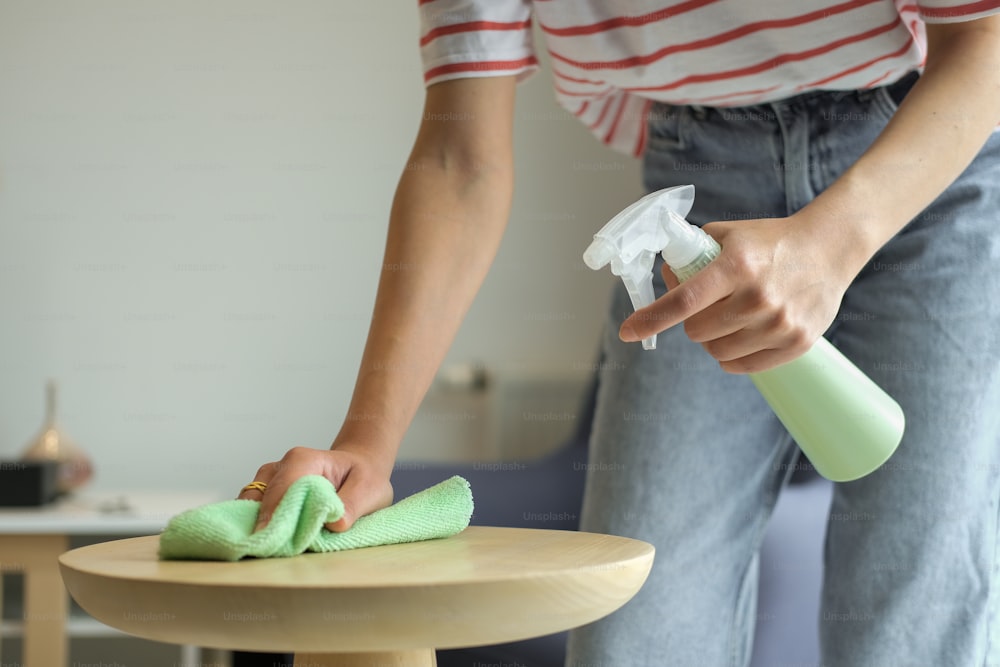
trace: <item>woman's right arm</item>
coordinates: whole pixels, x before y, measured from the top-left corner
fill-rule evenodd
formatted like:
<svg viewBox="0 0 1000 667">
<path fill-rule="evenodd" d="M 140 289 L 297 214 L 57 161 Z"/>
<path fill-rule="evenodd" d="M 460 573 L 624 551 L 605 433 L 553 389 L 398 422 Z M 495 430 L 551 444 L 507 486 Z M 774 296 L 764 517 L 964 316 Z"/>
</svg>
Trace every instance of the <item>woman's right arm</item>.
<svg viewBox="0 0 1000 667">
<path fill-rule="evenodd" d="M 399 445 L 436 373 L 494 259 L 509 216 L 513 185 L 512 128 L 516 80 L 513 76 L 460 79 L 436 84 L 428 89 L 419 133 L 397 188 L 391 211 L 383 265 L 370 329 L 347 416 L 329 451 L 294 447 L 279 461 L 262 466 L 255 479 L 269 484 L 262 500 L 258 529 L 264 524 L 290 484 L 303 475 L 322 474 L 332 481 L 347 509 L 345 517 L 328 528 L 346 531 L 355 519 L 392 503 L 392 490 L 389 481 Z M 261 499 L 260 492 L 250 490 L 239 497 Z"/>
</svg>

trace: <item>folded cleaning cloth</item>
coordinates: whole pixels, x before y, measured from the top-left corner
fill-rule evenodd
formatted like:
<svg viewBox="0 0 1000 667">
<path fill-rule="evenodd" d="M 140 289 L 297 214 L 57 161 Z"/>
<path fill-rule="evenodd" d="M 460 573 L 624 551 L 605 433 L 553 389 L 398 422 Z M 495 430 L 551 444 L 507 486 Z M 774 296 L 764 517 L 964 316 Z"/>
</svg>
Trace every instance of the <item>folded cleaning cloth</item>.
<svg viewBox="0 0 1000 667">
<path fill-rule="evenodd" d="M 331 482 L 321 475 L 301 477 L 289 487 L 266 527 L 254 533 L 260 502 L 252 500 L 230 500 L 202 506 L 182 513 L 171 519 L 160 538 L 159 555 L 162 560 L 186 559 L 236 561 L 248 556 L 261 558 L 293 556 L 307 551 L 326 552 L 447 537 L 460 532 L 468 526 L 473 510 L 473 501 L 468 481 L 458 475 L 368 515 L 358 518 L 348 531 L 337 533 L 324 529 L 324 523 L 336 521 L 344 514 L 344 507 Z"/>
</svg>

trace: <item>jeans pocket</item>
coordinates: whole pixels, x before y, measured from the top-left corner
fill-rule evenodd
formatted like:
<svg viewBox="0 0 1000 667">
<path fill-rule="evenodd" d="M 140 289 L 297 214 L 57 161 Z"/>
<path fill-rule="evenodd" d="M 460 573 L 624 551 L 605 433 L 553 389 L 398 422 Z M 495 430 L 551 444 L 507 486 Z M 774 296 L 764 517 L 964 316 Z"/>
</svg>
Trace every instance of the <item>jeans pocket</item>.
<svg viewBox="0 0 1000 667">
<path fill-rule="evenodd" d="M 653 151 L 671 152 L 684 149 L 686 145 L 683 134 L 683 129 L 687 108 L 682 106 L 675 106 L 660 102 L 655 102 L 648 115 L 648 126 L 647 149 Z"/>
</svg>

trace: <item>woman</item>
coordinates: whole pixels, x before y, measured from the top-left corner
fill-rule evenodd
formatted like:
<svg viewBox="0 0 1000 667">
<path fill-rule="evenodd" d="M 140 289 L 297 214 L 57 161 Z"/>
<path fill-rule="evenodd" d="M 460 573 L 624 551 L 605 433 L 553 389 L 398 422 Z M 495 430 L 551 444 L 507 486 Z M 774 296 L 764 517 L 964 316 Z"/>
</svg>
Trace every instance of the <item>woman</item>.
<svg viewBox="0 0 1000 667">
<path fill-rule="evenodd" d="M 392 208 L 384 265 L 410 271 L 383 270 L 370 332 L 348 416 L 330 451 L 296 448 L 256 474 L 267 490 L 247 489 L 241 497 L 262 499 L 262 525 L 290 483 L 304 474 L 325 474 L 341 492 L 348 515 L 329 528 L 345 531 L 356 518 L 391 503 L 389 479 L 399 443 L 493 259 L 509 213 L 512 183 L 511 135 L 516 81 L 537 67 L 532 44 L 532 17 L 546 37 L 559 101 L 612 147 L 642 156 L 648 190 L 693 182 L 699 194 L 691 218 L 722 244 L 721 257 L 681 287 L 666 273 L 657 302 L 633 316 L 624 292 L 611 305 L 591 452 L 592 466 L 585 499 L 583 529 L 638 537 L 658 546 L 655 568 L 640 595 L 613 616 L 571 634 L 570 665 L 744 665 L 749 658 L 756 585 L 756 550 L 777 495 L 795 461 L 795 449 L 745 376 L 798 357 L 824 333 L 903 406 L 908 432 L 890 463 L 862 480 L 836 486 L 828 527 L 821 633 L 824 666 L 985 665 L 994 647 L 990 639 L 997 594 L 994 572 L 1000 480 L 1000 322 L 997 223 L 1000 193 L 1000 1 L 920 0 L 914 5 L 878 0 L 786 2 L 534 0 L 420 0 L 427 95 L 421 126 Z M 645 352 L 634 342 L 659 332 L 657 352 Z"/>
</svg>

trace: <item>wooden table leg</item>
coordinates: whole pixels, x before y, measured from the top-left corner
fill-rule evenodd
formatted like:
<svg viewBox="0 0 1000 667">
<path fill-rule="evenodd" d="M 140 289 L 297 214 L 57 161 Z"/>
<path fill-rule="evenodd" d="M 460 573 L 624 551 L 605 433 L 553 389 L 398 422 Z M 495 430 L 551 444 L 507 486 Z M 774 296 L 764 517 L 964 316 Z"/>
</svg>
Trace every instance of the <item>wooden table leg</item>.
<svg viewBox="0 0 1000 667">
<path fill-rule="evenodd" d="M 3 555 L 0 553 L 0 655 L 2 655 L 2 638 L 3 620 L 2 616 L 3 604 L 3 576 L 5 567 L 4 566 Z"/>
<path fill-rule="evenodd" d="M 304 653 L 296 653 L 294 667 L 436 667 L 436 655 L 434 649 L 422 649 L 418 650 L 385 652 L 324 654 Z"/>
<path fill-rule="evenodd" d="M 24 667 L 66 667 L 68 643 L 65 630 L 68 610 L 68 597 L 59 570 L 58 557 L 70 547 L 68 537 L 64 535 L 31 535 L 8 535 L 3 555 L 5 561 L 10 560 L 23 572 L 24 580 L 23 656 Z"/>
</svg>

